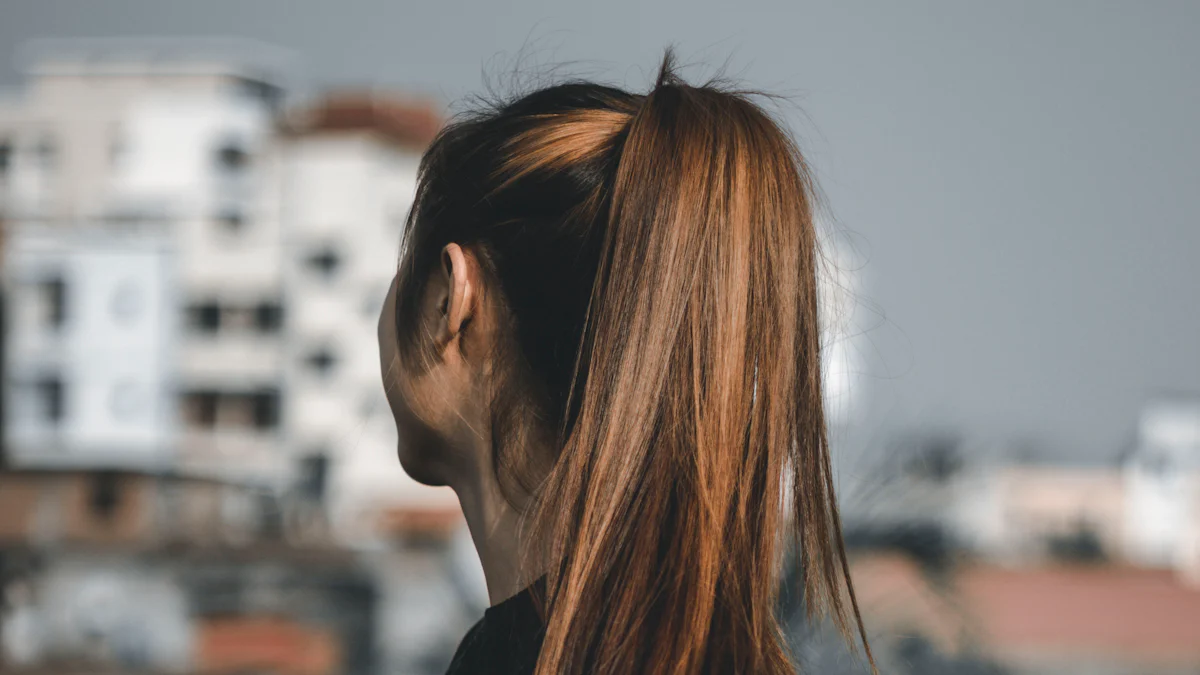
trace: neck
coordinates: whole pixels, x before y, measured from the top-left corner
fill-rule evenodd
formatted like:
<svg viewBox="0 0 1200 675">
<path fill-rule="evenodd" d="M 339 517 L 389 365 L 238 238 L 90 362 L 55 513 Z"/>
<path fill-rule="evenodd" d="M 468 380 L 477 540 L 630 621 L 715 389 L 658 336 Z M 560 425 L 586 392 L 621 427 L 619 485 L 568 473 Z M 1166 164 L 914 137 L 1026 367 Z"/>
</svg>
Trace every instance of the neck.
<svg viewBox="0 0 1200 675">
<path fill-rule="evenodd" d="M 524 549 L 520 528 L 520 513 L 504 497 L 490 467 L 483 467 L 467 480 L 452 486 L 458 496 L 473 542 L 481 561 L 488 589 L 489 603 L 493 606 L 521 591 L 533 581 L 521 566 L 521 555 Z"/>
</svg>

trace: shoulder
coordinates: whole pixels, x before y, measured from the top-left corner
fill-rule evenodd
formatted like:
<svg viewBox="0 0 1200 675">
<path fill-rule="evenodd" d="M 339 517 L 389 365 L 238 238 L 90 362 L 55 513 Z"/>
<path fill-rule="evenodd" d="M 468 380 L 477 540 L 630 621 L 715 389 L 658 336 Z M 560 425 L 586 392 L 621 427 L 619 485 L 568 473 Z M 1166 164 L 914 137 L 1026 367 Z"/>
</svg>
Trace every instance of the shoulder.
<svg viewBox="0 0 1200 675">
<path fill-rule="evenodd" d="M 524 592 L 486 610 L 484 616 L 467 633 L 460 642 L 447 671 L 447 675 L 530 675 L 534 672 L 544 636 L 544 625 L 528 592 Z"/>
<path fill-rule="evenodd" d="M 459 643 L 448 667 L 445 675 L 467 675 L 472 673 L 483 672 L 479 669 L 486 663 L 486 656 L 482 647 L 484 618 L 480 618 L 468 631 Z"/>
</svg>

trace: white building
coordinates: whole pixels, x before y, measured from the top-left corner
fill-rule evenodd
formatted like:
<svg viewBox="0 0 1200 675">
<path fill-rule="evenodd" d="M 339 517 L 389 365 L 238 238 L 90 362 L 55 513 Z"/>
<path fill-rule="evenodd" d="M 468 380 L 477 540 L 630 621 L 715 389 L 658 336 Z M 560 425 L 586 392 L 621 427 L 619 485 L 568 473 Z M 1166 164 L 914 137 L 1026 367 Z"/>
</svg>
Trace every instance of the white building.
<svg viewBox="0 0 1200 675">
<path fill-rule="evenodd" d="M 285 278 L 288 330 L 285 415 L 290 442 L 316 483 L 327 482 L 327 496 L 336 529 L 352 538 L 369 533 L 391 509 L 456 507 L 456 500 L 448 488 L 430 488 L 417 484 L 401 470 L 396 455 L 396 433 L 381 384 L 377 332 L 380 309 L 398 262 L 400 235 L 414 195 L 420 154 L 440 126 L 439 116 L 428 107 L 370 96 L 340 96 L 327 99 L 293 117 L 281 157 L 281 193 L 285 195 Z"/>
<path fill-rule="evenodd" d="M 142 359 L 139 372 L 154 368 L 154 431 L 141 434 L 161 446 L 166 441 L 177 466 L 197 472 L 279 482 L 289 462 L 281 449 L 281 239 L 278 226 L 277 191 L 272 191 L 274 126 L 286 58 L 268 47 L 228 40 L 71 40 L 34 42 L 25 52 L 29 81 L 22 94 L 0 103 L 0 211 L 9 239 L 19 243 L 8 258 L 17 284 L 39 284 L 52 267 L 68 282 L 54 287 L 66 312 L 65 325 L 99 333 L 79 333 L 80 348 L 67 353 L 31 337 L 38 328 L 29 321 L 37 293 L 16 292 L 9 304 L 9 323 L 17 337 L 9 347 L 8 362 L 18 369 L 7 381 L 10 402 L 17 414 L 35 407 L 33 390 L 20 380 L 24 365 L 56 358 L 71 359 L 70 373 L 62 373 L 63 427 L 74 431 L 62 440 L 81 448 L 118 442 L 94 417 L 97 413 L 80 402 L 97 398 L 116 364 Z M 98 283 L 121 284 L 131 275 L 136 284 L 161 290 L 153 321 L 109 328 L 96 313 L 109 306 Z M 35 433 L 19 424 L 9 426 L 10 441 L 26 445 L 17 459 L 34 465 L 77 452 L 34 449 Z M 96 351 L 110 348 L 132 356 L 119 359 Z M 148 246 L 172 264 L 151 261 Z M 111 451 L 131 458 L 144 450 Z"/>
<path fill-rule="evenodd" d="M 12 463 L 45 466 L 119 466 L 166 467 L 172 463 L 174 446 L 173 363 L 176 328 L 172 249 L 160 230 L 117 231 L 61 224 L 30 224 L 7 232 L 3 270 L 11 308 L 5 356 L 9 406 L 6 422 L 7 447 Z"/>
<path fill-rule="evenodd" d="M 16 366 L 6 386 L 21 423 L 9 428 L 10 440 L 25 445 L 17 459 L 31 466 L 81 454 L 50 449 L 50 435 L 37 436 L 26 424 L 39 400 L 116 386 L 92 372 L 128 361 L 154 372 L 143 377 L 155 403 L 153 442 L 160 448 L 153 461 L 187 473 L 260 482 L 282 489 L 298 484 L 300 497 L 324 500 L 347 539 L 368 535 L 394 509 L 455 507 L 452 492 L 418 485 L 404 474 L 396 458 L 396 435 L 382 390 L 376 339 L 377 316 L 397 263 L 399 238 L 413 197 L 419 156 L 442 122 L 429 106 L 361 96 L 327 98 L 286 121 L 280 113 L 284 59 L 267 48 L 231 41 L 75 40 L 36 43 L 27 51 L 30 81 L 21 95 L 0 104 L 0 211 L 16 244 L 9 253 L 14 294 L 8 313 L 16 334 L 7 358 Z M 44 270 L 53 268 L 75 281 L 66 288 L 65 311 L 99 307 L 102 300 L 75 292 L 101 293 L 98 279 L 121 279 L 144 267 L 138 282 L 156 289 L 155 322 L 136 335 L 80 324 L 80 344 L 108 340 L 121 359 L 77 350 L 61 384 L 36 385 L 35 363 L 65 359 L 32 319 Z M 88 425 L 69 437 L 79 448 L 125 443 Z M 139 258 L 150 245 L 168 263 Z M 89 451 L 102 463 L 122 453 Z M 61 407 L 64 417 L 83 413 L 75 404 Z M 129 461 L 150 451 L 127 449 Z"/>
<path fill-rule="evenodd" d="M 1170 566 L 1188 570 L 1200 581 L 1200 398 L 1162 398 L 1145 405 L 1139 420 L 1139 439 L 1136 451 L 1128 458 L 1124 468 L 1126 495 L 1127 549 L 1130 558 L 1140 563 L 1158 566 Z"/>
<path fill-rule="evenodd" d="M 1176 570 L 1186 579 L 1200 584 L 1200 396 L 1163 396 L 1146 402 L 1138 419 L 1136 443 L 1121 461 L 1067 463 L 1007 456 L 1002 446 L 955 449 L 955 469 L 941 477 L 924 469 L 931 463 L 917 454 L 918 463 L 899 455 L 877 472 L 881 478 L 869 493 L 872 509 L 847 510 L 856 522 L 887 526 L 926 521 L 941 525 L 961 544 L 995 561 L 1022 564 L 1060 555 L 1114 560 L 1141 566 Z"/>
</svg>

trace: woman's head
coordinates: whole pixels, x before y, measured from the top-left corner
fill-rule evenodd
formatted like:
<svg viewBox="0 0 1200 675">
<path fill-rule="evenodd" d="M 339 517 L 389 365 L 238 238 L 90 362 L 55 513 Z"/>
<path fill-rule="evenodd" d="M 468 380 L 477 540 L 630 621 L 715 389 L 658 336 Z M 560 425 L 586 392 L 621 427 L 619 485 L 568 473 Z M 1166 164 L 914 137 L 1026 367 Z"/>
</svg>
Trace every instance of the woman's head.
<svg viewBox="0 0 1200 675">
<path fill-rule="evenodd" d="M 455 479 L 441 474 L 446 454 L 458 451 L 447 436 L 473 429 L 493 444 L 497 472 L 514 500 L 540 479 L 517 466 L 535 458 L 513 456 L 534 449 L 552 454 L 559 439 L 606 229 L 600 209 L 615 167 L 618 136 L 644 97 L 579 82 L 542 90 L 505 106 L 470 116 L 444 129 L 423 157 L 416 198 L 406 229 L 401 266 L 380 322 L 383 358 L 399 355 L 393 407 L 412 423 L 414 414 L 450 417 L 455 424 L 407 424 L 401 418 L 402 460 L 409 473 L 444 483 Z M 455 403 L 473 402 L 485 397 L 487 410 L 451 411 Z M 464 341 L 445 358 L 436 352 L 453 339 Z M 460 333 L 446 319 L 467 320 L 471 329 Z M 456 305 L 455 289 L 468 294 Z"/>
<path fill-rule="evenodd" d="M 398 273 L 379 325 L 386 384 L 401 433 L 401 463 L 419 481 L 453 484 L 490 470 L 511 502 L 526 513 L 530 536 L 553 562 L 547 575 L 548 628 L 538 673 L 695 672 L 785 672 L 788 667 L 773 610 L 784 544 L 799 541 L 810 607 L 829 609 L 844 629 L 858 610 L 842 603 L 848 585 L 826 443 L 821 391 L 817 285 L 818 253 L 809 174 L 790 136 L 746 94 L 709 85 L 692 87 L 675 77 L 669 54 L 650 93 L 636 94 L 583 81 L 556 85 L 460 120 L 443 129 L 423 158 Z"/>
</svg>

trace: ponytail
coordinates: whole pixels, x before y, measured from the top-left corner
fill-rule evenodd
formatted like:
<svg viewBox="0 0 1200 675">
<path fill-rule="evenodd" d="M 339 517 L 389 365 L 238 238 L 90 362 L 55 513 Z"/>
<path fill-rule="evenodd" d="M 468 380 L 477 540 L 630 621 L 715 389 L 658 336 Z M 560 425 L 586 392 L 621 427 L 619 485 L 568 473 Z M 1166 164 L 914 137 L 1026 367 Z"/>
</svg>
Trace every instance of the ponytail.
<svg viewBox="0 0 1200 675">
<path fill-rule="evenodd" d="M 774 611 L 786 544 L 799 544 L 809 609 L 828 613 L 848 638 L 854 623 L 866 642 L 842 543 L 823 413 L 813 188 L 803 159 L 787 133 L 743 93 L 686 85 L 675 76 L 669 51 L 650 94 L 640 95 L 574 82 L 542 91 L 445 131 L 424 162 L 413 227 L 423 220 L 443 223 L 440 235 L 417 232 L 416 248 L 434 252 L 443 240 L 471 239 L 484 249 L 513 316 L 529 378 L 540 383 L 539 418 L 557 422 L 558 454 L 532 491 L 528 527 L 552 565 L 545 580 L 546 630 L 537 675 L 655 673 L 794 673 Z M 474 184 L 485 186 L 477 199 L 463 199 Z M 481 166 L 446 159 L 480 156 Z M 475 229 L 454 233 L 450 222 Z"/>
<path fill-rule="evenodd" d="M 823 599 L 845 629 L 847 613 L 840 601 L 846 575 L 822 411 L 816 277 L 816 241 L 805 165 L 787 136 L 753 104 L 728 93 L 685 86 L 674 79 L 668 58 L 653 89 L 630 120 L 615 169 L 604 246 L 585 331 L 587 377 L 578 416 L 544 491 L 540 518 L 549 524 L 545 540 L 557 544 L 551 559 L 566 562 L 549 576 L 551 619 L 538 673 L 603 673 L 788 672 L 772 611 L 782 554 L 780 536 L 792 511 L 805 558 L 807 598 Z M 785 475 L 792 475 L 794 503 L 783 507 Z"/>
</svg>

